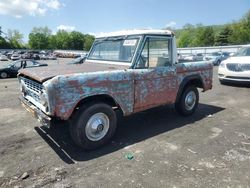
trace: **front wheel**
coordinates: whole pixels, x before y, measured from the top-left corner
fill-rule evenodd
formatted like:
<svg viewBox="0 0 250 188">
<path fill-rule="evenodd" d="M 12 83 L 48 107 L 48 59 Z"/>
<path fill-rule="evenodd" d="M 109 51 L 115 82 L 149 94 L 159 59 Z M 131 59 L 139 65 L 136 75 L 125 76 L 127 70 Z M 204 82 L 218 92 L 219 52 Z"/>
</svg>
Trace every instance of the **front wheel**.
<svg viewBox="0 0 250 188">
<path fill-rule="evenodd" d="M 103 103 L 96 103 L 79 109 L 73 117 L 71 122 L 70 129 L 71 136 L 75 143 L 84 149 L 88 150 L 92 150 L 97 148 L 107 143 L 111 139 L 115 132 L 116 128 L 116 115 L 111 106 Z"/>
<path fill-rule="evenodd" d="M 1 72 L 0 74 L 0 78 L 2 78 L 3 79 L 8 77 L 8 74 L 5 72 Z"/>
<path fill-rule="evenodd" d="M 180 113 L 182 115 L 187 116 L 193 114 L 197 108 L 199 100 L 199 94 L 197 88 L 194 86 L 187 86 L 182 93 L 179 99 L 175 104 L 175 107 L 178 113 Z"/>
</svg>

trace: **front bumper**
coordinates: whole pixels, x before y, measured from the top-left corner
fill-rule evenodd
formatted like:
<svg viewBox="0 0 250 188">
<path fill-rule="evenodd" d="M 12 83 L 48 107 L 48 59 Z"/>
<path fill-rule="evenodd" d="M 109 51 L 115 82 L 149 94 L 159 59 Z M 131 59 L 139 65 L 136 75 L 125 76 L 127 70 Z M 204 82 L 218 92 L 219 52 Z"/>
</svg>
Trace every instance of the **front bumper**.
<svg viewBox="0 0 250 188">
<path fill-rule="evenodd" d="M 227 76 L 219 76 L 219 78 L 218 76 L 219 80 L 229 82 L 233 82 L 238 83 L 236 82 L 243 83 L 250 83 L 250 78 L 243 77 L 239 77 Z"/>
<path fill-rule="evenodd" d="M 21 103 L 24 108 L 28 111 L 33 114 L 33 115 L 41 124 L 42 125 L 48 128 L 52 127 L 51 126 L 51 117 L 50 117 L 42 112 L 42 111 L 35 106 L 24 98 L 23 97 L 19 97 Z"/>
<path fill-rule="evenodd" d="M 226 68 L 220 68 L 219 66 L 218 75 L 219 80 L 223 81 L 232 82 L 233 82 L 250 83 L 250 73 L 249 71 L 241 72 L 235 72 L 231 71 Z"/>
</svg>

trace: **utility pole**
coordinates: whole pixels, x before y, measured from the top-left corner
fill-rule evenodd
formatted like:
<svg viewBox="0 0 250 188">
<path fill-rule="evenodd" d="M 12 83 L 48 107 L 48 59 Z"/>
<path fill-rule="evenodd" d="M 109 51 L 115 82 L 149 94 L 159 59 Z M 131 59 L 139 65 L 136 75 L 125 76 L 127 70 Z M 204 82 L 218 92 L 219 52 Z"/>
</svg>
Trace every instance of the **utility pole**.
<svg viewBox="0 0 250 188">
<path fill-rule="evenodd" d="M 0 37 L 2 34 L 2 27 L 0 25 Z"/>
</svg>

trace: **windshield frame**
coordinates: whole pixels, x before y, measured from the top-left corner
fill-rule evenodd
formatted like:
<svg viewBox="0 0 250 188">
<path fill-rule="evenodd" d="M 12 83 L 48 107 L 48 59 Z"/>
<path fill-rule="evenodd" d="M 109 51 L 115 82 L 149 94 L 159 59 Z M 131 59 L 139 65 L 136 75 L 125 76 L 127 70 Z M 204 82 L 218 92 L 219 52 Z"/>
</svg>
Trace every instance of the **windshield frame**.
<svg viewBox="0 0 250 188">
<path fill-rule="evenodd" d="M 93 62 L 106 64 L 110 64 L 125 65 L 132 66 L 133 63 L 135 59 L 136 55 L 138 51 L 138 47 L 140 46 L 141 40 L 143 36 L 144 35 L 130 35 L 126 36 L 113 36 L 102 38 L 97 38 L 93 44 L 90 50 L 86 59 L 88 62 Z M 91 55 L 94 48 L 97 42 L 98 43 L 105 40 L 110 41 L 112 41 L 112 39 L 115 40 L 119 40 L 123 39 L 126 40 L 135 39 L 137 40 L 136 45 L 134 52 L 130 61 L 111 60 L 107 60 L 95 59 L 90 58 L 90 54 Z"/>
</svg>

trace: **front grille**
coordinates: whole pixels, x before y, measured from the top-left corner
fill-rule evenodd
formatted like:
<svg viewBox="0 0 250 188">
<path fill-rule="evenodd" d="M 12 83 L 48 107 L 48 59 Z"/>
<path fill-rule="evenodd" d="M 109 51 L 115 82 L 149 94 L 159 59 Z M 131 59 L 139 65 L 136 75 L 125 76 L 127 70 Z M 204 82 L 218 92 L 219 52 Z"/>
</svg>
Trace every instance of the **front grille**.
<svg viewBox="0 0 250 188">
<path fill-rule="evenodd" d="M 21 81 L 22 87 L 21 85 L 24 95 L 28 95 L 33 98 L 37 101 L 40 102 L 40 94 L 43 88 L 43 85 L 39 83 L 29 79 L 22 77 L 21 76 Z"/>
<path fill-rule="evenodd" d="M 239 72 L 250 71 L 250 64 L 246 64 L 234 63 L 229 63 L 226 65 L 228 70 L 235 72 Z"/>
</svg>

